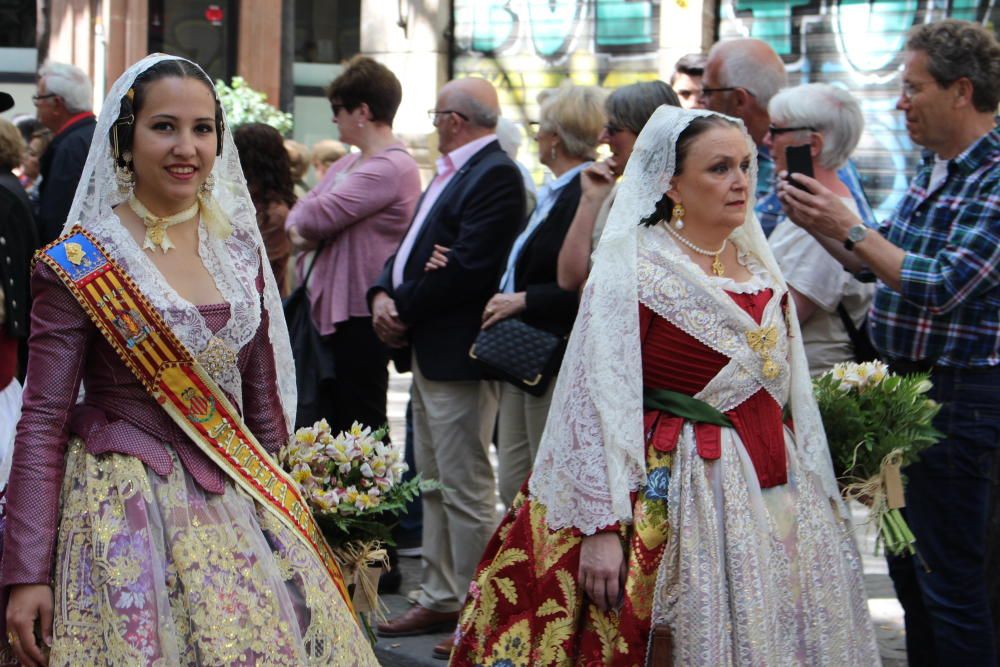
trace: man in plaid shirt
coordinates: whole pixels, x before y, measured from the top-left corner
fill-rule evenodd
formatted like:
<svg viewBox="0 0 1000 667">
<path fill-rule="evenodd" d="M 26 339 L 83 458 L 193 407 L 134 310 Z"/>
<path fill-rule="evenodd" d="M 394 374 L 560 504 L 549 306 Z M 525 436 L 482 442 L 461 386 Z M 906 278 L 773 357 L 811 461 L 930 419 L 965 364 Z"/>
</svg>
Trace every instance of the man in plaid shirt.
<svg viewBox="0 0 1000 667">
<path fill-rule="evenodd" d="M 879 280 L 869 319 L 872 341 L 895 372 L 931 371 L 932 397 L 944 404 L 934 424 L 946 436 L 906 470 L 906 518 L 916 537 L 920 558 L 889 557 L 890 574 L 905 612 L 909 665 L 997 665 L 997 650 L 986 584 L 986 529 L 990 503 L 991 472 L 1000 440 L 1000 133 L 994 118 L 1000 98 L 1000 45 L 992 33 L 970 22 L 946 20 L 916 27 L 910 33 L 903 59 L 902 92 L 896 108 L 904 112 L 909 138 L 928 150 L 908 191 L 891 218 L 876 231 L 863 225 L 831 192 L 811 178 L 793 176 L 809 190 L 779 184 L 779 196 L 790 218 L 811 232 L 849 271 L 870 270 Z"/>
</svg>

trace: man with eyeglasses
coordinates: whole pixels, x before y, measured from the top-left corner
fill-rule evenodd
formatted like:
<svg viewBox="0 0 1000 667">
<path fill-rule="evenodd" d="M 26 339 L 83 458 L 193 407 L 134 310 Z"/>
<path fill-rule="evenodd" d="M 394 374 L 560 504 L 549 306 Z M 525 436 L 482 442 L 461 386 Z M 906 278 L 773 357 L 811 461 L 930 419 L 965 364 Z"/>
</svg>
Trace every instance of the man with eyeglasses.
<svg viewBox="0 0 1000 667">
<path fill-rule="evenodd" d="M 770 121 L 767 109 L 769 101 L 779 90 L 787 85 L 787 76 L 784 64 L 775 51 L 764 41 L 757 39 L 733 39 L 716 43 L 709 52 L 702 80 L 701 102 L 708 109 L 741 119 L 758 148 L 758 176 L 756 197 L 760 200 L 773 189 L 773 161 L 764 143 Z"/>
<path fill-rule="evenodd" d="M 425 479 L 439 479 L 445 489 L 423 494 L 423 569 L 418 603 L 404 614 L 378 625 L 378 634 L 388 637 L 425 634 L 454 629 L 477 564 L 496 525 L 495 504 L 496 484 L 488 454 L 497 412 L 497 398 L 493 384 L 486 381 L 468 353 L 480 330 L 484 308 L 494 293 L 508 250 L 524 221 L 525 193 L 520 171 L 499 145 L 495 132 L 500 106 L 495 88 L 483 78 L 466 78 L 449 82 L 440 91 L 435 108 L 427 112 L 438 134 L 437 173 L 422 196 L 408 233 L 368 294 L 376 334 L 391 347 L 407 344 L 403 355 L 392 355 L 398 369 L 413 369 L 411 393 L 416 466 Z M 446 266 L 427 271 L 428 262 L 436 251 L 447 256 Z M 447 658 L 451 651 L 450 638 L 434 647 L 436 657 Z"/>
<path fill-rule="evenodd" d="M 902 92 L 895 108 L 903 112 L 909 139 L 926 149 L 916 174 L 893 214 L 878 229 L 869 229 L 826 188 L 813 179 L 794 177 L 806 190 L 779 184 L 779 194 L 791 219 L 809 231 L 852 273 L 866 268 L 879 279 L 869 316 L 871 341 L 896 373 L 929 372 L 933 386 L 929 395 L 943 405 L 933 424 L 945 437 L 906 469 L 905 516 L 914 534 L 919 557 L 889 557 L 889 571 L 905 613 L 907 652 L 910 665 L 997 665 L 996 629 L 992 618 L 987 582 L 1000 576 L 998 564 L 987 562 L 988 544 L 996 551 L 1000 534 L 986 540 L 992 481 L 1000 440 L 1000 131 L 994 117 L 1000 98 L 1000 44 L 993 33 L 971 22 L 946 20 L 914 27 L 903 52 Z"/>
<path fill-rule="evenodd" d="M 36 93 L 33 98 L 39 121 L 54 133 L 54 138 L 40 160 L 41 184 L 39 194 L 38 232 L 41 244 L 47 244 L 59 236 L 65 223 L 85 164 L 96 125 L 92 109 L 93 86 L 89 78 L 80 68 L 64 63 L 48 62 L 40 69 Z"/>
</svg>

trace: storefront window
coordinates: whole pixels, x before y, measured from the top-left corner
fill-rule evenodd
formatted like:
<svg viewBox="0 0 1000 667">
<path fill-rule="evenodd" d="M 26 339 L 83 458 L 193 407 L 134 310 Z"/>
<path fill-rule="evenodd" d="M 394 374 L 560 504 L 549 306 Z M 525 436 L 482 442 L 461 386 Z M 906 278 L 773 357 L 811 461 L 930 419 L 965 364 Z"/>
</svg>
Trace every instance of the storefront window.
<svg viewBox="0 0 1000 667">
<path fill-rule="evenodd" d="M 239 2 L 223 0 L 209 4 L 201 0 L 150 0 L 149 7 L 149 52 L 163 52 L 184 56 L 199 64 L 213 80 L 222 79 L 229 81 L 236 71 L 238 22 L 237 10 Z"/>
</svg>

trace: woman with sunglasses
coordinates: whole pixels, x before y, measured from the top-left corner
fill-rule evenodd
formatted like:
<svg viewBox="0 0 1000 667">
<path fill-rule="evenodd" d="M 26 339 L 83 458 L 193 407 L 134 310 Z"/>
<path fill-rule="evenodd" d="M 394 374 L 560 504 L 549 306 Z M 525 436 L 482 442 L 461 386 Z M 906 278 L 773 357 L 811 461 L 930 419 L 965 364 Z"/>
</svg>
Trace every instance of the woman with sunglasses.
<svg viewBox="0 0 1000 667">
<path fill-rule="evenodd" d="M 608 144 L 611 155 L 604 160 L 593 164 L 581 173 L 582 196 L 574 218 L 564 240 L 558 263 L 558 284 L 562 289 L 576 291 L 580 289 L 590 270 L 592 253 L 599 241 L 617 191 L 617 180 L 623 174 L 638 136 L 652 113 L 661 105 L 681 106 L 678 98 L 672 88 L 661 80 L 628 85 L 613 91 L 604 102 L 607 121 L 598 141 Z"/>
<path fill-rule="evenodd" d="M 370 58 L 357 55 L 331 84 L 328 94 L 340 141 L 360 149 L 334 162 L 317 185 L 293 207 L 284 225 L 297 249 L 315 251 L 302 254 L 298 267 L 300 278 L 309 277 L 307 287 L 314 322 L 332 354 L 336 378 L 321 378 L 323 389 L 312 396 L 301 395 L 296 425 L 307 426 L 325 417 L 334 433 L 349 428 L 355 420 L 375 428 L 387 422 L 388 352 L 374 332 L 365 292 L 377 279 L 387 258 L 395 252 L 412 218 L 421 188 L 417 165 L 391 127 L 402 98 L 402 86 L 390 69 Z"/>
<path fill-rule="evenodd" d="M 782 216 L 769 237 L 769 243 L 795 302 L 810 372 L 814 376 L 821 374 L 840 362 L 855 361 L 855 352 L 864 353 L 851 341 L 863 333 L 862 326 L 874 292 L 874 284 L 861 282 L 839 264 L 809 232 Z M 806 147 L 811 158 L 814 177 L 837 194 L 854 214 L 871 218 L 871 210 L 862 190 L 853 191 L 841 175 L 860 139 L 864 126 L 864 120 L 858 101 L 846 90 L 821 83 L 810 83 L 782 90 L 769 102 L 770 128 L 764 141 L 774 160 L 777 173 L 788 171 L 787 148 L 798 146 Z"/>
</svg>

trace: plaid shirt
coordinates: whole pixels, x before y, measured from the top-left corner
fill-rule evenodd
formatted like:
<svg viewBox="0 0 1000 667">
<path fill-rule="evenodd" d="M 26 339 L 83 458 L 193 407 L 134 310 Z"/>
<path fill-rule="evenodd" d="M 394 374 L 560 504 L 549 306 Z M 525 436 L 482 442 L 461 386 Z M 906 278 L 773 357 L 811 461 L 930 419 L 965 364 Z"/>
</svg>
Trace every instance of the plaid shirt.
<svg viewBox="0 0 1000 667">
<path fill-rule="evenodd" d="M 956 367 L 983 367 L 1000 365 L 1000 178 L 1000 128 L 995 128 L 949 162 L 947 178 L 938 189 L 928 192 L 934 157 L 927 151 L 916 175 L 892 217 L 879 230 L 890 242 L 906 251 L 902 267 L 900 292 L 894 291 L 879 280 L 869 319 L 870 335 L 879 353 L 890 359 L 932 362 L 937 365 Z"/>
</svg>

